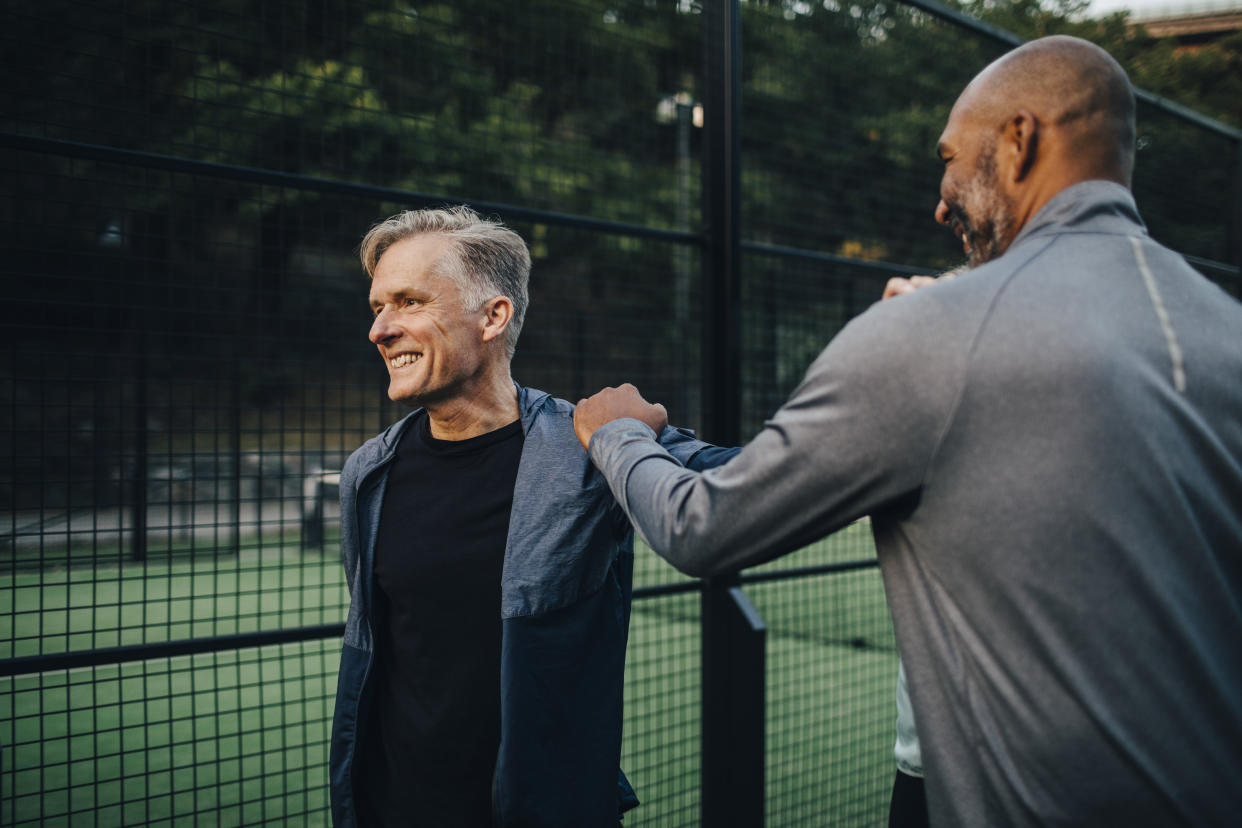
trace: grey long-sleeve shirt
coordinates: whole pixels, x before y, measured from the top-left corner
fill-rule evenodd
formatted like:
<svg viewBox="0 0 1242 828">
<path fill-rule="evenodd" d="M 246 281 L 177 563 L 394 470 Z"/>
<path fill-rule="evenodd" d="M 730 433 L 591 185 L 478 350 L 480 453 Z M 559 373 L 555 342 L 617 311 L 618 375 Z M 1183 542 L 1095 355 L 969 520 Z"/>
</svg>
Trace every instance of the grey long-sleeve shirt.
<svg viewBox="0 0 1242 828">
<path fill-rule="evenodd" d="M 1095 180 L 1066 189 L 1034 216 L 1003 257 L 958 277 L 872 308 L 848 324 L 816 360 L 790 399 L 731 463 L 701 474 L 682 469 L 636 420 L 617 420 L 596 432 L 589 452 L 640 532 L 657 552 L 688 574 L 709 574 L 757 564 L 803 545 L 870 513 L 883 576 L 919 724 L 933 825 L 1233 825 L 1242 806 L 1242 450 L 1242 306 L 1147 237 L 1130 194 L 1118 185 Z"/>
</svg>

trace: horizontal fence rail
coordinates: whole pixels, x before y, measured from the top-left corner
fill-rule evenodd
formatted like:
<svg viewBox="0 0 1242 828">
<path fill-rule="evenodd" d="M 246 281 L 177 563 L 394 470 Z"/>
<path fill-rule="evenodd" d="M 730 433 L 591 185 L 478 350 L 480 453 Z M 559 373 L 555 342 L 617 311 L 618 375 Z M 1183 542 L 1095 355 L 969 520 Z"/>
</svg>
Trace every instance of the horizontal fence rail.
<svg viewBox="0 0 1242 828">
<path fill-rule="evenodd" d="M 0 678 L 196 654 L 216 651 L 244 649 L 300 641 L 341 638 L 345 626 L 341 623 L 282 629 L 250 633 L 188 639 L 184 640 L 6 659 L 0 662 Z M 874 559 L 862 560 L 770 571 L 742 573 L 739 580 L 743 584 L 759 583 L 876 568 L 879 562 Z M 632 599 L 636 601 L 704 590 L 704 580 L 692 579 L 682 582 L 634 588 Z"/>
</svg>

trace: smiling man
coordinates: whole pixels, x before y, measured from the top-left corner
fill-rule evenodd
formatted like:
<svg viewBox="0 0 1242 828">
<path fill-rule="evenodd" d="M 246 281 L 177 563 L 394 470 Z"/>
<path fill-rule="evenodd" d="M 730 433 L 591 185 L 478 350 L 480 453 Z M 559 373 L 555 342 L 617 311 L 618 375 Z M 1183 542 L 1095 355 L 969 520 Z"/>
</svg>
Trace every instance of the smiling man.
<svg viewBox="0 0 1242 828">
<path fill-rule="evenodd" d="M 651 547 L 686 573 L 710 575 L 767 561 L 869 514 L 917 723 L 931 824 L 942 826 L 1234 825 L 1242 811 L 1242 788 L 1237 782 L 1242 726 L 1242 306 L 1148 236 L 1128 190 L 1134 158 L 1134 99 L 1124 72 L 1106 52 L 1080 39 L 1052 36 L 1022 46 L 985 68 L 959 96 L 938 145 L 945 167 L 935 217 L 959 235 L 973 266 L 950 281 L 923 280 L 851 321 L 817 358 L 791 398 L 733 461 L 702 475 L 679 466 L 652 438 L 661 413 L 629 387 L 605 390 L 576 408 L 577 433 Z"/>
<path fill-rule="evenodd" d="M 530 257 L 521 238 L 501 224 L 460 208 L 403 212 L 373 227 L 360 246 L 374 320 L 369 334 L 389 374 L 389 397 L 417 408 L 350 456 L 341 474 L 342 553 L 351 597 L 340 670 L 330 761 L 333 818 L 337 826 L 616 828 L 620 813 L 638 803 L 619 767 L 623 678 L 632 572 L 631 527 L 574 436 L 571 404 L 513 382 L 509 367 L 526 313 Z M 662 430 L 660 443 L 689 467 L 704 468 L 732 455 L 670 428 Z"/>
</svg>

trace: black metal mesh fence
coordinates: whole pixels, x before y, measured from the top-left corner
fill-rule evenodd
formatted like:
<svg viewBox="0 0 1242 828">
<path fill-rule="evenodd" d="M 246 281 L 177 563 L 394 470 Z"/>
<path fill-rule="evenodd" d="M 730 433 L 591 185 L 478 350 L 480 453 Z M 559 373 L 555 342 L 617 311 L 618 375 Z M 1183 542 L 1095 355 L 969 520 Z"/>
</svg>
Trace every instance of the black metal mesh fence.
<svg viewBox="0 0 1242 828">
<path fill-rule="evenodd" d="M 929 269 L 958 264 L 962 253 L 955 239 L 931 219 L 938 197 L 940 168 L 934 161 L 935 146 L 956 95 L 982 66 L 1008 49 L 897 2 L 804 4 L 791 14 L 789 4 L 746 4 L 745 9 L 744 167 L 743 190 L 744 239 L 749 242 L 807 249 L 848 258 L 906 264 Z"/>
<path fill-rule="evenodd" d="M 369 224 L 405 207 L 464 200 L 501 215 L 531 243 L 532 303 L 513 372 L 520 381 L 570 399 L 630 379 L 685 425 L 702 426 L 703 273 L 701 8 L 689 2 L 199 2 L 47 2 L 0 12 L 0 227 L 0 433 L 0 657 L 0 822 L 13 825 L 326 824 L 326 757 L 345 592 L 337 551 L 335 473 L 351 450 L 402 414 L 386 399 L 384 373 L 366 340 L 365 283 L 353 251 Z M 930 220 L 939 174 L 931 149 L 958 88 L 1002 47 L 904 4 L 743 4 L 742 433 L 751 435 L 792 389 L 808 362 L 844 323 L 875 300 L 888 275 L 955 264 L 956 243 Z M 896 655 L 876 569 L 750 583 L 746 590 L 769 624 L 767 819 L 771 825 L 875 824 L 889 790 Z M 650 589 L 685 579 L 640 548 L 627 675 L 624 764 L 644 803 L 627 825 L 693 826 L 699 820 L 700 654 L 699 594 Z M 1229 223 L 1236 201 L 1237 142 L 1144 106 L 1136 193 L 1151 229 L 1237 293 Z M 869 533 L 863 524 L 759 571 L 871 560 Z"/>
<path fill-rule="evenodd" d="M 335 642 L 308 642 L 44 673 L 7 680 L 3 699 L 6 710 L 5 825 L 277 824 L 324 824 L 326 820 L 328 734 L 339 649 Z"/>
<path fill-rule="evenodd" d="M 1242 282 L 1238 271 L 1242 237 L 1242 211 L 1239 207 L 1239 192 L 1242 182 L 1238 140 L 1204 129 L 1140 100 L 1138 110 L 1134 191 L 1137 204 L 1152 237 L 1187 256 L 1190 262 L 1237 298 L 1242 298 Z"/>
</svg>

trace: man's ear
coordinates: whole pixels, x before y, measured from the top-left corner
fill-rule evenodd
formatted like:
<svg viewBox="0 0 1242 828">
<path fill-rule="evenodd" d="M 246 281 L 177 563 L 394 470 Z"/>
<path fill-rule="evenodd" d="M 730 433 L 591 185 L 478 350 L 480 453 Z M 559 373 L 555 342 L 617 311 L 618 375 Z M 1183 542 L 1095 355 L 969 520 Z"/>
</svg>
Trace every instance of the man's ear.
<svg viewBox="0 0 1242 828">
<path fill-rule="evenodd" d="M 1020 108 L 1005 124 L 1001 141 L 1004 156 L 1010 160 L 1011 166 L 1009 173 L 1010 180 L 1015 183 L 1023 181 L 1029 174 L 1037 159 L 1040 125 L 1035 115 L 1025 108 Z"/>
<path fill-rule="evenodd" d="M 482 307 L 480 312 L 484 314 L 483 341 L 487 342 L 502 336 L 513 318 L 513 303 L 509 297 L 501 295 L 487 300 Z"/>
</svg>

